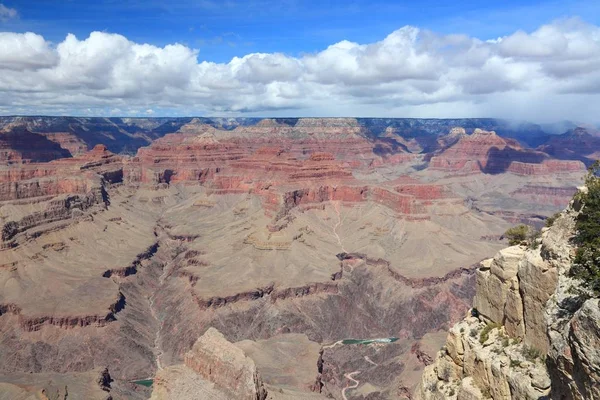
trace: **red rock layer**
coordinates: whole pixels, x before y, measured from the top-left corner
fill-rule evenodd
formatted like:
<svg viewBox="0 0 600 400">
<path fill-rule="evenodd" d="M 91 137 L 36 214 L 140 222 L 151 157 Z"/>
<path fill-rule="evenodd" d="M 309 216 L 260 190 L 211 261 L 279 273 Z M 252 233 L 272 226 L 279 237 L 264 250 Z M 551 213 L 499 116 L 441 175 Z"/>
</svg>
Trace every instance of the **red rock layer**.
<svg viewBox="0 0 600 400">
<path fill-rule="evenodd" d="M 23 128 L 15 128 L 7 132 L 0 132 L 0 164 L 15 164 L 33 162 L 45 162 L 60 158 L 71 156 L 70 152 L 60 147 L 60 145 L 49 140 L 45 137 L 31 132 Z"/>
<path fill-rule="evenodd" d="M 537 204 L 546 204 L 561 207 L 569 203 L 573 196 L 577 191 L 576 187 L 548 187 L 542 186 L 529 185 L 512 192 L 511 195 L 515 198 Z"/>
<path fill-rule="evenodd" d="M 165 136 L 146 148 L 142 148 L 125 169 L 125 180 L 142 183 L 197 182 L 204 185 L 214 193 L 253 193 L 263 197 L 266 213 L 279 219 L 296 206 L 333 201 L 351 202 L 374 201 L 384 205 L 404 215 L 422 216 L 426 211 L 417 199 L 430 201 L 447 197 L 447 193 L 439 188 L 415 184 L 404 188 L 381 188 L 360 186 L 351 173 L 354 168 L 368 168 L 387 161 L 374 154 L 372 144 L 362 136 L 362 128 L 345 120 L 319 120 L 307 119 L 298 121 L 295 126 L 279 125 L 265 122 L 251 127 L 238 127 L 232 131 L 221 131 L 199 124 L 189 124 L 182 129 L 183 133 Z M 397 154 L 387 157 L 397 163 L 416 157 L 409 154 Z"/>
<path fill-rule="evenodd" d="M 562 159 L 575 159 L 582 160 L 589 164 L 600 158 L 600 138 L 597 132 L 593 136 L 587 129 L 579 127 L 560 135 L 554 135 L 544 144 L 537 149 L 543 151 L 554 157 Z"/>
<path fill-rule="evenodd" d="M 88 193 L 99 184 L 97 176 L 102 176 L 107 182 L 121 182 L 123 174 L 123 167 L 122 158 L 107 151 L 105 146 L 99 145 L 89 152 L 77 157 L 65 158 L 47 163 L 39 163 L 17 164 L 6 166 L 0 168 L 0 201 L 24 199 L 43 196 L 54 196 L 62 194 L 83 194 Z"/>
<path fill-rule="evenodd" d="M 83 141 L 73 134 L 68 132 L 56 132 L 52 133 L 38 133 L 44 136 L 49 140 L 58 144 L 62 148 L 68 151 L 71 155 L 75 156 L 80 155 L 85 153 L 88 149 L 87 145 Z"/>
<path fill-rule="evenodd" d="M 583 162 L 572 160 L 545 160 L 538 164 L 525 163 L 516 161 L 511 163 L 507 170 L 518 175 L 544 175 L 574 172 L 584 172 L 586 168 Z"/>
<path fill-rule="evenodd" d="M 455 132 L 454 139 L 459 138 L 456 142 L 448 148 L 433 156 L 430 161 L 429 167 L 433 169 L 456 173 L 477 173 L 481 172 L 493 174 L 509 172 L 521 175 L 536 175 L 551 174 L 559 172 L 566 172 L 583 171 L 585 168 L 583 164 L 575 161 L 550 160 L 548 154 L 523 148 L 514 140 L 500 137 L 493 132 L 489 132 L 476 129 L 472 135 L 465 135 L 461 132 Z"/>
<path fill-rule="evenodd" d="M 346 119 L 332 119 L 324 121 L 317 119 L 302 119 L 294 126 L 277 124 L 268 120 L 253 126 L 240 126 L 230 132 L 193 122 L 181 128 L 181 133 L 169 135 L 157 140 L 150 146 L 139 150 L 135 162 L 139 163 L 139 169 L 129 168 L 126 174 L 126 179 L 134 182 L 151 183 L 190 181 L 204 182 L 215 179 L 217 175 L 253 177 L 271 175 L 273 179 L 296 180 L 350 177 L 349 167 L 368 164 L 377 157 L 373 152 L 372 144 L 362 135 L 364 128 Z"/>
</svg>

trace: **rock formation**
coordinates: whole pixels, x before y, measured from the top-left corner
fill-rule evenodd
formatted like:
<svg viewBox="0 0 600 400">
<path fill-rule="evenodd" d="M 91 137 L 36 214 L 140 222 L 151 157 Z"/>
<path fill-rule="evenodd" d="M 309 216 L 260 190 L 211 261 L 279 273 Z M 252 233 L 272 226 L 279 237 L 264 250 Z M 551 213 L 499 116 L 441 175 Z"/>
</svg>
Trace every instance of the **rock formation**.
<svg viewBox="0 0 600 400">
<path fill-rule="evenodd" d="M 212 383 L 231 399 L 250 400 L 266 400 L 267 392 L 261 378 L 256 369 L 254 362 L 244 354 L 242 350 L 226 340 L 221 333 L 211 327 L 205 334 L 198 339 L 192 348 L 184 357 L 184 366 L 197 374 L 198 378 Z M 170 388 L 171 380 L 168 375 L 174 372 L 167 369 L 159 373 L 155 381 L 155 387 L 152 399 L 185 399 L 178 395 L 184 388 Z"/>
<path fill-rule="evenodd" d="M 184 364 L 173 365 L 159 371 L 154 379 L 151 400 L 182 400 L 203 398 L 241 400 L 290 399 L 324 399 L 325 397 L 310 391 L 311 387 L 307 383 L 298 387 L 295 383 L 306 375 L 306 365 L 302 365 L 306 356 L 307 339 L 301 335 L 281 335 L 267 341 L 261 342 L 246 341 L 234 344 L 226 340 L 220 332 L 210 327 L 195 343 L 190 351 L 185 354 Z M 315 375 L 307 374 L 315 380 L 319 346 L 313 342 L 314 356 L 310 358 L 309 371 L 315 368 Z M 271 384 L 267 385 L 263 380 L 260 368 L 270 378 Z M 301 365 L 305 370 L 300 369 Z"/>
<path fill-rule="evenodd" d="M 444 339 L 438 333 L 462 318 L 472 301 L 476 272 L 470 266 L 505 247 L 500 236 L 513 221 L 527 220 L 538 224 L 567 203 L 569 194 L 582 177 L 579 160 L 557 160 L 498 135 L 473 130 L 477 122 L 487 129 L 503 126 L 488 120 L 469 121 L 288 118 L 271 120 L 216 118 L 161 119 L 0 117 L 0 288 L 0 384 L 33 386 L 39 379 L 58 381 L 69 374 L 85 374 L 108 365 L 111 382 L 104 378 L 100 390 L 116 398 L 146 399 L 152 391 L 133 382 L 156 374 L 155 395 L 168 395 L 160 389 L 182 387 L 181 398 L 206 393 L 205 398 L 226 399 L 246 387 L 248 396 L 261 396 L 263 386 L 269 399 L 334 397 L 401 398 L 413 391 L 416 378 Z M 498 316 L 524 292 L 538 309 L 546 297 L 524 284 L 511 290 L 515 277 L 490 266 L 488 287 L 501 296 L 487 307 Z M 485 168 L 464 173 L 458 150 L 475 137 L 512 149 L 489 158 L 483 145 L 470 143 Z M 218 361 L 210 351 L 213 341 L 243 357 L 218 362 L 219 375 L 204 367 Z M 527 326 L 540 326 L 539 315 L 525 315 L 507 328 L 530 340 Z M 351 347 L 331 344 L 355 338 L 398 338 L 393 342 L 377 342 Z M 459 169 L 436 170 L 436 156 L 449 161 Z M 244 379 L 240 387 L 217 378 L 231 374 Z M 502 164 L 513 151 L 528 155 L 511 161 L 506 171 Z M 357 388 L 350 388 L 348 375 L 356 371 Z M 523 255 L 503 253 L 501 263 Z M 87 382 L 86 374 L 72 378 Z M 528 255 L 533 266 L 540 260 Z"/>
<path fill-rule="evenodd" d="M 420 399 L 482 399 L 490 397 L 494 399 L 587 399 L 600 398 L 600 374 L 597 368 L 599 357 L 596 347 L 600 344 L 599 305 L 598 299 L 589 299 L 582 304 L 568 289 L 579 284 L 567 276 L 574 254 L 570 240 L 574 234 L 574 220 L 578 212 L 576 202 L 561 214 L 550 228 L 544 228 L 541 237 L 531 247 L 513 246 L 500 251 L 494 258 L 483 261 L 477 271 L 476 294 L 470 315 L 450 329 L 445 346 L 438 354 L 434 363 L 426 368 L 417 394 Z"/>
<path fill-rule="evenodd" d="M 600 138 L 597 133 L 594 135 L 585 128 L 579 127 L 568 131 L 563 134 L 549 137 L 547 141 L 538 147 L 538 149 L 554 157 L 561 159 L 573 159 L 580 160 L 588 166 L 600 157 Z"/>
<path fill-rule="evenodd" d="M 547 154 L 523 148 L 517 141 L 501 137 L 494 132 L 476 129 L 471 135 L 467 135 L 461 130 L 452 131 L 448 136 L 442 138 L 442 145 L 451 145 L 432 157 L 430 161 L 430 167 L 434 169 L 456 173 L 475 173 L 480 172 L 495 174 L 510 172 L 520 175 L 534 175 L 553 174 L 566 171 L 585 171 L 585 166 L 581 163 L 574 161 L 566 161 L 550 160 Z"/>
</svg>

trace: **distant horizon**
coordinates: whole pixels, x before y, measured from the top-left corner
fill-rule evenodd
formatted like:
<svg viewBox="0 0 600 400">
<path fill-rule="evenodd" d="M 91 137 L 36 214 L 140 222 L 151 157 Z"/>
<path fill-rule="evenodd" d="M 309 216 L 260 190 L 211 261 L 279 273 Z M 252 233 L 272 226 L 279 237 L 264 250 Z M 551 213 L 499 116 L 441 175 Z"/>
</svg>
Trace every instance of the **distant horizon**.
<svg viewBox="0 0 600 400">
<path fill-rule="evenodd" d="M 0 118 L 75 118 L 90 119 L 95 118 L 118 119 L 190 119 L 199 118 L 197 119 L 247 120 L 261 120 L 270 119 L 274 120 L 307 119 L 346 119 L 369 120 L 425 120 L 438 121 L 461 120 L 486 120 L 501 121 L 511 124 L 530 124 L 545 128 L 563 125 L 571 125 L 572 127 L 562 130 L 554 130 L 554 134 L 561 134 L 571 129 L 580 128 L 591 128 L 600 130 L 600 123 L 564 120 L 549 122 L 543 122 L 520 119 L 515 119 L 496 117 L 459 117 L 437 118 L 399 117 L 393 117 L 333 116 L 318 117 L 308 116 L 278 116 L 274 117 L 268 116 L 207 116 L 192 115 L 180 116 L 116 116 L 112 115 L 108 116 L 104 115 L 69 115 L 17 114 L 10 115 L 0 115 Z"/>
<path fill-rule="evenodd" d="M 198 118 L 243 119 L 273 119 L 277 120 L 284 119 L 379 119 L 383 120 L 388 119 L 439 120 L 474 120 L 478 119 L 497 120 L 501 120 L 515 122 L 523 122 L 546 125 L 546 124 L 569 123 L 595 124 L 600 122 L 590 122 L 576 121 L 567 119 L 544 122 L 518 118 L 496 117 L 482 117 L 417 117 L 389 116 L 310 116 L 303 115 L 299 116 L 290 115 L 276 116 L 235 115 L 228 116 L 216 115 L 150 115 L 146 116 L 142 115 L 105 115 L 99 114 L 95 115 L 59 114 L 0 114 L 0 118 L 21 117 L 36 117 L 59 118 L 119 118 L 142 119 L 156 119 L 177 118 L 181 119 L 190 118 Z"/>
</svg>

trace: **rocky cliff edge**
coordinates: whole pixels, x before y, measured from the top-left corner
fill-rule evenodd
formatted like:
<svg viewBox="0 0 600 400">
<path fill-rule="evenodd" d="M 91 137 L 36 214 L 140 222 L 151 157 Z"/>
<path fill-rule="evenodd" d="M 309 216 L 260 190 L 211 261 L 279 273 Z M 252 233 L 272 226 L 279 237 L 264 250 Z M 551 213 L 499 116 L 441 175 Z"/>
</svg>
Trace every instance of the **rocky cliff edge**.
<svg viewBox="0 0 600 400">
<path fill-rule="evenodd" d="M 575 253 L 571 240 L 575 232 L 575 219 L 582 206 L 573 200 L 568 208 L 562 212 L 550 228 L 543 228 L 541 237 L 529 246 L 513 246 L 502 250 L 492 259 L 484 260 L 477 271 L 476 295 L 473 308 L 467 317 L 450 329 L 445 346 L 438 353 L 434 363 L 425 369 L 415 398 L 424 400 L 451 399 L 466 400 L 491 399 L 600 399 L 600 309 L 599 298 L 584 300 L 571 293 L 570 288 L 579 284 L 567 275 Z"/>
</svg>

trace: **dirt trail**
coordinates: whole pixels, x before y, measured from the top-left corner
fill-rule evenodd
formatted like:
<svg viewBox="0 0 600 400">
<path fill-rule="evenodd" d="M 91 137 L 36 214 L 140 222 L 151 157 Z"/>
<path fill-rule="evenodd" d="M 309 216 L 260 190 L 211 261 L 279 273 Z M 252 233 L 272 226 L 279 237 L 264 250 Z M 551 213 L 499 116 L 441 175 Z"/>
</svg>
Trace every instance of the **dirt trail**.
<svg viewBox="0 0 600 400">
<path fill-rule="evenodd" d="M 341 393 L 342 395 L 343 400 L 349 400 L 346 396 L 346 391 L 350 389 L 354 389 L 358 387 L 359 385 L 359 381 L 353 378 L 353 375 L 357 375 L 362 371 L 355 371 L 344 375 L 346 378 L 355 383 L 352 385 L 348 384 L 345 388 L 343 388 Z"/>
<path fill-rule="evenodd" d="M 343 344 L 343 340 L 340 340 L 328 345 L 325 345 L 321 348 L 326 349 L 332 348 L 338 345 L 342 345 Z"/>
<path fill-rule="evenodd" d="M 375 366 L 378 366 L 378 364 L 374 362 L 367 356 L 365 356 L 364 359 L 369 363 Z"/>
</svg>

